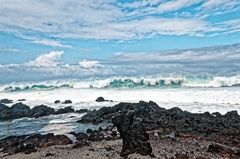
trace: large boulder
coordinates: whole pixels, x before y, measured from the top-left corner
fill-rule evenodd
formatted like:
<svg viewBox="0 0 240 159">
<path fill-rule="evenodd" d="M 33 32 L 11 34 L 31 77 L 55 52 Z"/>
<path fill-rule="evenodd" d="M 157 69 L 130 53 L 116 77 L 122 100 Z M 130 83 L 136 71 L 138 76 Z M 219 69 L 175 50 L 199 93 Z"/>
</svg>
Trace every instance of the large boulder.
<svg viewBox="0 0 240 159">
<path fill-rule="evenodd" d="M 37 118 L 42 116 L 46 116 L 51 114 L 55 114 L 53 113 L 55 112 L 53 108 L 43 105 L 41 105 L 34 107 L 30 112 L 30 117 L 33 117 Z"/>
<path fill-rule="evenodd" d="M 119 132 L 121 137 L 123 140 L 123 144 L 122 149 L 120 155 L 123 157 L 125 157 L 129 155 L 134 153 L 138 153 L 142 155 L 151 155 L 152 153 L 152 148 L 149 142 L 148 143 L 149 137 L 145 128 L 141 122 L 134 122 L 134 114 L 131 112 L 127 113 L 123 113 L 113 118 L 112 122 L 117 128 Z"/>
<path fill-rule="evenodd" d="M 0 112 L 0 119 L 15 119 L 23 117 L 25 117 L 29 116 L 30 112 L 30 110 L 29 106 L 26 105 L 20 102 L 21 103 L 17 103 L 13 105 L 8 109 L 4 110 Z"/>
</svg>

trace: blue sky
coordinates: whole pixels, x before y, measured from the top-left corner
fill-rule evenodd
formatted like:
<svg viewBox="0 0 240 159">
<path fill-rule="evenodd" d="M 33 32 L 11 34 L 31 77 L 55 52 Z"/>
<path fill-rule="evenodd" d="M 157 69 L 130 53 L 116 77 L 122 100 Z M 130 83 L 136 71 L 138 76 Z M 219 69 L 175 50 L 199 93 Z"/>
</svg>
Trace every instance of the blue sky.
<svg viewBox="0 0 240 159">
<path fill-rule="evenodd" d="M 240 43 L 240 0 L 134 0 L 60 0 L 62 1 L 48 0 L 43 1 L 37 0 L 1 0 L 0 9 L 0 72 L 2 75 L 11 73 L 17 74 L 19 70 L 30 70 L 31 74 L 37 73 L 33 67 L 61 67 L 66 65 L 85 69 L 83 75 L 88 74 L 93 77 L 97 73 L 92 70 L 94 67 L 103 69 L 107 64 L 109 74 L 116 74 L 112 69 L 117 63 L 110 67 L 111 59 L 115 60 L 119 54 L 141 55 L 143 53 L 158 56 L 159 53 L 166 52 L 170 50 L 182 49 L 201 48 L 207 52 L 206 47 L 228 45 Z M 16 75 L 10 75 L 3 81 L 15 81 Z M 36 61 L 38 58 L 44 56 L 43 61 L 39 61 L 33 65 L 32 61 Z M 44 72 L 47 77 L 49 73 Z M 179 55 L 183 52 L 179 50 Z M 59 76 L 69 76 L 64 74 Z"/>
</svg>

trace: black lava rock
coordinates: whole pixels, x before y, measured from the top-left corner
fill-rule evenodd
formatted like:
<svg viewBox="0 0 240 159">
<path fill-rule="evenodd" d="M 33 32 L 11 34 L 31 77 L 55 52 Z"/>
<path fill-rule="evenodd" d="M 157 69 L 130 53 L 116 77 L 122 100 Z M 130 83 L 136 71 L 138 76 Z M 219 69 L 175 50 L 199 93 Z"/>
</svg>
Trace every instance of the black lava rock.
<svg viewBox="0 0 240 159">
<path fill-rule="evenodd" d="M 1 98 L 0 103 L 7 104 L 13 103 L 13 100 L 6 99 L 2 99 Z"/>
<path fill-rule="evenodd" d="M 149 137 L 149 136 L 147 133 L 145 128 L 141 122 L 138 122 L 134 123 L 134 117 L 133 119 L 134 114 L 131 112 L 129 113 L 123 113 L 113 118 L 113 123 L 117 128 L 119 132 L 122 139 L 123 139 L 123 143 L 122 150 L 120 154 L 123 157 L 125 157 L 129 155 L 134 153 L 138 153 L 142 155 L 151 155 L 152 153 L 152 148 L 149 142 L 148 143 Z"/>
<path fill-rule="evenodd" d="M 33 117 L 37 118 L 42 116 L 46 116 L 54 113 L 54 109 L 44 105 L 39 105 L 41 106 L 37 106 L 33 108 L 30 112 L 30 116 Z"/>
</svg>

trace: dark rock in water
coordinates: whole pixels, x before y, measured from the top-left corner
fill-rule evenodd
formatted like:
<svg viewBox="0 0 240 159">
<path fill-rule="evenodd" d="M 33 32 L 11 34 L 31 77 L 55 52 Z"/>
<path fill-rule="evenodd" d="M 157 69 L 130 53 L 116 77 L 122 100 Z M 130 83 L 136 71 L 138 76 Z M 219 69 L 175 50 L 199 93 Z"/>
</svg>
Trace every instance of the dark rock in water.
<svg viewBox="0 0 240 159">
<path fill-rule="evenodd" d="M 96 102 L 104 102 L 106 100 L 102 97 L 98 97 L 96 100 Z"/>
<path fill-rule="evenodd" d="M 0 112 L 4 110 L 10 109 L 9 108 L 9 107 L 5 105 L 0 103 Z"/>
<path fill-rule="evenodd" d="M 55 113 L 56 114 L 63 114 L 75 112 L 75 110 L 70 106 L 68 107 L 62 108 L 57 110 Z"/>
<path fill-rule="evenodd" d="M 26 101 L 26 99 L 18 99 L 18 101 Z"/>
<path fill-rule="evenodd" d="M 1 111 L 0 114 L 0 119 L 15 119 L 23 117 L 25 117 L 29 116 L 30 110 L 29 106 L 26 105 L 20 102 L 21 103 L 17 103 L 13 105 L 9 109 Z"/>
<path fill-rule="evenodd" d="M 42 116 L 46 116 L 54 113 L 54 109 L 44 105 L 39 105 L 41 106 L 37 106 L 33 108 L 30 112 L 30 116 L 33 117 L 37 118 Z"/>
<path fill-rule="evenodd" d="M 71 104 L 73 102 L 70 100 L 65 100 L 65 101 L 61 103 L 63 104 Z"/>
<path fill-rule="evenodd" d="M 85 115 L 78 121 L 76 121 L 83 124 L 88 123 L 97 124 L 103 121 L 100 116 L 98 116 L 95 112 L 97 111 L 90 111 L 92 112 Z"/>
<path fill-rule="evenodd" d="M 111 100 L 106 100 L 102 97 L 99 97 L 94 101 L 99 102 L 114 102 Z"/>
<path fill-rule="evenodd" d="M 54 104 L 59 104 L 60 102 L 60 100 L 56 100 L 55 102 L 54 100 Z"/>
<path fill-rule="evenodd" d="M 6 99 L 2 99 L 1 98 L 0 103 L 7 104 L 13 103 L 13 100 Z"/>
<path fill-rule="evenodd" d="M 80 109 L 75 112 L 82 114 L 80 113 L 84 113 L 88 112 L 88 109 Z"/>
<path fill-rule="evenodd" d="M 11 154 L 13 154 L 21 152 L 28 153 L 34 152 L 38 149 L 36 148 L 42 148 L 55 145 L 63 145 L 72 144 L 72 142 L 69 138 L 64 135 L 56 135 L 49 133 L 50 134 L 42 135 L 38 134 L 30 136 L 25 136 L 27 135 L 21 136 L 11 136 L 0 140 L 0 146 L 1 152 Z"/>
<path fill-rule="evenodd" d="M 90 134 L 91 132 L 92 134 L 93 130 L 89 128 L 89 130 L 88 128 L 86 132 Z"/>
<path fill-rule="evenodd" d="M 152 151 L 152 148 L 149 142 L 148 141 L 149 137 L 147 133 L 145 128 L 141 122 L 138 122 L 134 123 L 134 115 L 131 111 L 130 113 L 124 113 L 117 116 L 112 119 L 113 123 L 117 128 L 123 141 L 123 145 L 122 150 L 120 154 L 123 157 L 125 157 L 136 152 L 142 155 L 151 155 Z"/>
</svg>

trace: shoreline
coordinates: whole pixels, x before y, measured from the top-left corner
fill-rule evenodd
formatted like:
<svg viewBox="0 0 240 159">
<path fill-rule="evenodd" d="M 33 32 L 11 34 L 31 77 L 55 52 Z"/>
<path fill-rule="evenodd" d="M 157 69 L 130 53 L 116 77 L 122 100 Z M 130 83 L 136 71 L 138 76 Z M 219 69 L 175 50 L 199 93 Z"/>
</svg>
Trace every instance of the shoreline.
<svg viewBox="0 0 240 159">
<path fill-rule="evenodd" d="M 117 116 L 121 113 L 133 112 L 134 116 L 133 120 L 135 122 L 140 120 L 143 124 L 148 132 L 150 138 L 149 141 L 153 149 L 153 153 L 155 157 L 176 158 L 190 158 L 194 157 L 199 159 L 204 158 L 236 158 L 240 157 L 240 117 L 236 111 L 231 111 L 223 115 L 217 112 L 212 114 L 208 113 L 208 112 L 200 114 L 183 111 L 179 108 L 165 109 L 160 107 L 155 103 L 151 101 L 149 102 L 140 101 L 139 103 L 120 103 L 112 107 L 103 107 L 97 110 L 89 111 L 77 122 L 83 124 L 98 124 L 104 122 L 111 123 L 113 117 Z M 23 138 L 20 136 L 0 140 L 0 148 L 6 152 L 12 152 L 4 158 L 26 158 L 30 157 L 35 158 L 39 157 L 49 151 L 48 158 L 60 158 L 67 154 L 73 158 L 77 155 L 84 156 L 83 158 L 120 158 L 119 154 L 121 147 L 121 140 L 115 127 L 111 126 L 107 127 L 96 130 L 89 129 L 86 133 L 80 132 L 81 133 L 75 132 L 69 133 L 72 135 L 70 140 L 68 135 L 59 136 L 49 135 L 45 136 L 43 135 L 27 136 Z M 39 141 L 28 147 L 24 146 L 20 149 L 10 144 L 21 145 L 35 140 Z M 154 156 L 142 156 L 138 154 L 130 155 L 130 158 L 150 158 Z M 61 148 L 52 149 L 51 146 L 58 147 L 59 143 L 59 138 L 64 138 L 66 142 L 60 142 Z M 101 147 L 103 143 L 113 152 L 105 152 L 104 147 Z M 54 141 L 49 144 L 49 140 Z M 27 152 L 31 154 L 22 154 Z M 71 143 L 74 139 L 76 142 Z M 44 139 L 48 137 L 48 141 Z M 2 152 L 0 156 L 4 155 Z M 90 155 L 96 155 L 95 157 Z M 99 102 L 104 102 L 104 100 Z"/>
</svg>

